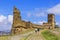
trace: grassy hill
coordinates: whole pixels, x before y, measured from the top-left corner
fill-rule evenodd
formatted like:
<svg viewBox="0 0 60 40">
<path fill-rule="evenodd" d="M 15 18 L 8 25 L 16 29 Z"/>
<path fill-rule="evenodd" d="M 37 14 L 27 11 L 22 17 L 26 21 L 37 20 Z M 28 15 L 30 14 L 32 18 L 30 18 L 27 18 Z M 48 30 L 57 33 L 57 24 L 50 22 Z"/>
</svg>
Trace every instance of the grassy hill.
<svg viewBox="0 0 60 40">
<path fill-rule="evenodd" d="M 43 37 L 47 40 L 60 40 L 60 38 L 56 35 L 48 30 L 46 30 L 42 32 Z"/>
</svg>

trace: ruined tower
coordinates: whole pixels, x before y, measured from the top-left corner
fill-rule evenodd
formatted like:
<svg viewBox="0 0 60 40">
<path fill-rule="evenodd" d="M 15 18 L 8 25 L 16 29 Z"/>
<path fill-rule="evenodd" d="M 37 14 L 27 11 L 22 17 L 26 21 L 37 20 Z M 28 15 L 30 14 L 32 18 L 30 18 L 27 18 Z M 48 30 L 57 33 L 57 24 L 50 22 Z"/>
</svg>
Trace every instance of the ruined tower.
<svg viewBox="0 0 60 40">
<path fill-rule="evenodd" d="M 14 6 L 13 13 L 13 21 L 12 28 L 11 32 L 14 34 L 18 32 L 17 30 L 20 28 L 20 22 L 21 18 L 19 10 L 15 7 Z"/>
<path fill-rule="evenodd" d="M 13 24 L 18 24 L 20 22 L 21 18 L 19 10 L 15 7 L 14 6 L 13 13 Z"/>
<path fill-rule="evenodd" d="M 51 26 L 50 28 L 53 29 L 55 26 L 55 15 L 53 14 L 48 14 L 48 23 L 52 25 Z"/>
</svg>

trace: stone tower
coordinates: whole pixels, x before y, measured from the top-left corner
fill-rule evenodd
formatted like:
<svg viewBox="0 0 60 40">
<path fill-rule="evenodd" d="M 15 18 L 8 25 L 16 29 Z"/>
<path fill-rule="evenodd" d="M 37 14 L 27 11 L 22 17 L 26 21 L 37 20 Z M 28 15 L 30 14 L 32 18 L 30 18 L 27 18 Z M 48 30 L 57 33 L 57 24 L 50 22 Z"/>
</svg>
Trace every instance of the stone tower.
<svg viewBox="0 0 60 40">
<path fill-rule="evenodd" d="M 52 25 L 51 26 L 50 28 L 53 29 L 55 26 L 55 15 L 53 14 L 48 14 L 48 23 Z"/>
<path fill-rule="evenodd" d="M 20 14 L 19 10 L 15 7 L 14 6 L 13 13 L 13 21 L 12 28 L 11 32 L 14 34 L 18 32 L 17 31 L 20 26 L 21 17 Z"/>
<path fill-rule="evenodd" d="M 21 19 L 20 13 L 18 9 L 15 7 L 14 6 L 13 13 L 13 24 L 15 24 L 19 23 L 19 22 Z"/>
</svg>

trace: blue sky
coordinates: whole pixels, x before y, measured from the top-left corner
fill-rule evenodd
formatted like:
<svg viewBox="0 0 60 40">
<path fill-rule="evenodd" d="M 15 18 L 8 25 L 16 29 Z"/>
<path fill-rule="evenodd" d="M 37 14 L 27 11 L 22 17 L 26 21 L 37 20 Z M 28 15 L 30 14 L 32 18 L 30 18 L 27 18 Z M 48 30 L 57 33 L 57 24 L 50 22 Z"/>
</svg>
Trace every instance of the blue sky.
<svg viewBox="0 0 60 40">
<path fill-rule="evenodd" d="M 29 21 L 33 22 L 31 23 L 41 24 L 43 22 L 47 22 L 47 15 L 48 13 L 52 13 L 55 14 L 55 19 L 57 20 L 55 20 L 58 25 L 59 25 L 60 21 L 60 17 L 59 19 L 60 15 L 60 10 L 59 12 L 60 8 L 60 0 L 0 0 L 0 30 L 7 30 L 11 29 L 11 24 L 12 26 L 11 22 L 12 24 L 13 11 L 13 7 L 16 6 L 19 10 L 21 13 L 22 20 Z"/>
</svg>

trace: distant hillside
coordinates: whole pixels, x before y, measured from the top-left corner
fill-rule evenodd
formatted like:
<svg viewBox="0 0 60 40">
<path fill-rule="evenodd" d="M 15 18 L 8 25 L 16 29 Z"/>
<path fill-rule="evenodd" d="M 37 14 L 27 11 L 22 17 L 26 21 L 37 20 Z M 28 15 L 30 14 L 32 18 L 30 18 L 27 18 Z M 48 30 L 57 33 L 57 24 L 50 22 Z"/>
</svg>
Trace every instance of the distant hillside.
<svg viewBox="0 0 60 40">
<path fill-rule="evenodd" d="M 9 35 L 10 33 L 10 31 L 0 31 L 0 35 Z"/>
</svg>

